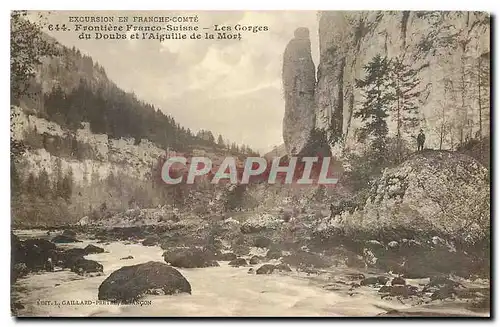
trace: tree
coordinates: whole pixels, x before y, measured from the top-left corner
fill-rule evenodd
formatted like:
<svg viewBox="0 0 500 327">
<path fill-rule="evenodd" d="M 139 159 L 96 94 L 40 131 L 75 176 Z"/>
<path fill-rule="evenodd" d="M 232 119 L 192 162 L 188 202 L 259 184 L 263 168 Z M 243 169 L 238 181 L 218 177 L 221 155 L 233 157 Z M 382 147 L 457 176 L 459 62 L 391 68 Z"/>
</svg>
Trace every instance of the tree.
<svg viewBox="0 0 500 327">
<path fill-rule="evenodd" d="M 224 141 L 222 137 L 223 136 L 219 134 L 217 142 L 217 145 L 223 148 L 225 147 L 225 145 Z"/>
<path fill-rule="evenodd" d="M 420 80 L 418 76 L 418 71 L 411 68 L 411 65 L 404 63 L 403 58 L 397 57 L 390 61 L 390 68 L 389 72 L 392 83 L 391 87 L 393 88 L 395 105 L 392 110 L 396 113 L 395 118 L 397 127 L 396 140 L 397 161 L 400 162 L 402 154 L 403 131 L 407 132 L 410 131 L 419 125 L 418 110 L 417 102 L 420 95 L 418 88 L 420 84 Z"/>
<path fill-rule="evenodd" d="M 390 61 L 385 57 L 377 55 L 364 67 L 366 74 L 365 79 L 356 80 L 356 86 L 362 89 L 364 100 L 361 107 L 357 109 L 353 117 L 362 119 L 363 125 L 360 130 L 359 136 L 360 140 L 365 140 L 369 139 L 369 143 L 376 157 L 375 160 L 380 165 L 386 156 L 386 140 L 388 133 L 387 119 L 389 106 L 394 99 L 394 95 L 390 87 L 391 83 L 388 72 L 390 68 Z"/>
<path fill-rule="evenodd" d="M 450 109 L 450 104 L 452 107 L 455 102 L 455 98 L 453 96 L 453 83 L 451 79 L 445 79 L 443 80 L 444 84 L 444 93 L 443 100 L 439 102 L 439 107 L 436 112 L 435 117 L 437 118 L 434 124 L 438 130 L 439 140 L 439 150 L 442 150 L 444 143 L 446 135 L 450 133 L 452 128 L 452 120 L 448 117 L 447 113 Z M 452 142 L 450 142 L 450 149 L 454 148 Z M 449 100 L 448 94 L 451 93 L 451 96 Z"/>
<path fill-rule="evenodd" d="M 488 52 L 482 54 L 477 60 L 477 96 L 479 112 L 479 139 L 482 140 L 483 134 L 483 123 L 485 119 L 486 114 L 490 115 L 484 111 L 490 106 L 490 53 Z"/>
<path fill-rule="evenodd" d="M 27 19 L 28 11 L 11 11 L 10 57 L 10 65 L 11 73 L 10 77 L 11 87 L 11 100 L 17 100 L 26 94 L 30 81 L 35 75 L 36 66 L 41 64 L 41 59 L 46 56 L 52 56 L 57 55 L 57 50 L 54 44 L 42 32 L 43 24 L 43 18 L 40 14 L 36 23 Z"/>
</svg>

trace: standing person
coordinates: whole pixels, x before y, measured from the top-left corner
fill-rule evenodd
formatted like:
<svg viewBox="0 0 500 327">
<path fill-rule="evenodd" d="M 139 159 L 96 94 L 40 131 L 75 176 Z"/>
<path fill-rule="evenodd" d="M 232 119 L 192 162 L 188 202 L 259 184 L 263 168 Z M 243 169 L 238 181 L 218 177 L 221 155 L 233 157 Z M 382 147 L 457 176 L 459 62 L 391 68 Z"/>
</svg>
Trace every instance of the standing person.
<svg viewBox="0 0 500 327">
<path fill-rule="evenodd" d="M 418 150 L 416 151 L 423 151 L 424 147 L 425 139 L 425 134 L 424 134 L 422 129 L 420 129 L 420 131 L 417 137 L 417 142 Z"/>
</svg>

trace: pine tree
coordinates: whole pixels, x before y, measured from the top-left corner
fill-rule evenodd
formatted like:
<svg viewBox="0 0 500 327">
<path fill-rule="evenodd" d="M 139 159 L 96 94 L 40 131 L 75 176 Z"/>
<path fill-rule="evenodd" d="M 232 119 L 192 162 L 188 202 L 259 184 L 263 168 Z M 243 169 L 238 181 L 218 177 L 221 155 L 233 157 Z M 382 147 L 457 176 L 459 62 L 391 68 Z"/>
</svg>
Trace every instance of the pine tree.
<svg viewBox="0 0 500 327">
<path fill-rule="evenodd" d="M 217 142 L 218 146 L 219 146 L 223 148 L 225 147 L 224 141 L 222 137 L 223 136 L 219 134 Z"/>
<path fill-rule="evenodd" d="M 396 114 L 394 118 L 397 125 L 396 145 L 397 153 L 397 161 L 401 161 L 402 152 L 403 132 L 409 132 L 419 125 L 418 110 L 418 106 L 417 102 L 421 92 L 418 89 L 420 82 L 417 70 L 411 68 L 411 65 L 404 63 L 402 58 L 397 57 L 390 61 L 390 70 L 389 70 L 394 96 L 395 105 L 393 106 L 393 110 Z"/>
<path fill-rule="evenodd" d="M 363 126 L 360 130 L 359 140 L 365 140 L 369 139 L 371 149 L 374 153 L 376 162 L 380 165 L 386 156 L 387 148 L 386 140 L 388 133 L 387 119 L 390 106 L 394 99 L 394 95 L 390 86 L 391 82 L 389 77 L 390 61 L 385 57 L 377 55 L 364 67 L 366 75 L 364 80 L 356 80 L 356 86 L 362 89 L 364 97 L 364 101 L 362 105 L 354 114 L 354 118 L 362 118 Z"/>
</svg>

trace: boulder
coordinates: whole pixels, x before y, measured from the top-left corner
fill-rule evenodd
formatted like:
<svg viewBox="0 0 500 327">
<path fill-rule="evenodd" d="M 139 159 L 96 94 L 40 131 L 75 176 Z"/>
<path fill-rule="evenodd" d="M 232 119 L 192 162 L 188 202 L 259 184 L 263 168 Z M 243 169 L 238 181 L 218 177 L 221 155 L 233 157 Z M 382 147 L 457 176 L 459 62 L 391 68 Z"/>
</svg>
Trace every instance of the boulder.
<svg viewBox="0 0 500 327">
<path fill-rule="evenodd" d="M 261 267 L 257 269 L 256 274 L 271 274 L 275 271 L 284 272 L 290 272 L 292 271 L 290 267 L 286 264 L 281 263 L 276 265 L 270 264 L 265 264 L 261 266 Z"/>
<path fill-rule="evenodd" d="M 103 266 L 99 263 L 95 261 L 82 258 L 80 258 L 74 262 L 71 268 L 71 271 L 76 273 L 80 275 L 85 275 L 93 273 L 99 273 L 103 272 Z"/>
<path fill-rule="evenodd" d="M 269 247 L 272 243 L 272 242 L 269 238 L 262 236 L 258 236 L 254 241 L 254 245 L 255 247 L 264 248 L 269 248 Z"/>
<path fill-rule="evenodd" d="M 168 295 L 180 293 L 186 293 L 191 294 L 191 285 L 181 273 L 175 269 L 163 263 L 150 261 L 149 262 L 136 265 L 123 267 L 115 271 L 107 278 L 102 283 L 99 288 L 98 295 L 98 300 L 106 300 L 116 302 L 125 303 L 136 300 L 147 294 L 163 294 Z"/>
<path fill-rule="evenodd" d="M 42 239 L 29 239 L 22 242 L 25 252 L 24 261 L 29 270 L 33 271 L 46 270 L 51 270 L 49 266 L 49 258 L 52 262 L 56 257 L 56 245 L 49 241 Z"/>
<path fill-rule="evenodd" d="M 253 265 L 257 264 L 261 262 L 262 258 L 259 256 L 254 255 L 254 257 L 253 255 L 249 261 L 249 264 Z"/>
<path fill-rule="evenodd" d="M 91 244 L 88 244 L 84 249 L 85 255 L 92 254 L 96 254 L 105 252 L 105 250 L 104 249 Z"/>
<path fill-rule="evenodd" d="M 442 300 L 447 298 L 451 298 L 457 294 L 457 290 L 451 285 L 445 285 L 437 290 L 431 295 L 431 299 L 434 300 Z"/>
<path fill-rule="evenodd" d="M 130 255 L 125 257 L 120 258 L 120 260 L 125 260 L 134 259 L 134 257 Z"/>
<path fill-rule="evenodd" d="M 195 268 L 214 267 L 220 265 L 212 258 L 214 258 L 213 254 L 207 251 L 204 251 L 197 248 L 177 248 L 164 252 L 163 256 L 165 261 L 175 267 L 184 268 Z"/>
<path fill-rule="evenodd" d="M 89 225 L 90 221 L 90 218 L 87 216 L 85 216 L 81 218 L 77 223 L 77 225 L 81 226 L 85 226 Z"/>
<path fill-rule="evenodd" d="M 82 248 L 73 248 L 65 251 L 56 251 L 57 255 L 56 259 L 55 264 L 64 268 L 71 268 L 78 260 L 83 259 L 84 256 L 87 255 L 86 250 Z"/>
<path fill-rule="evenodd" d="M 18 263 L 21 262 L 25 262 L 26 258 L 26 249 L 23 243 L 17 236 L 12 233 L 11 234 L 11 260 L 12 264 Z"/>
<path fill-rule="evenodd" d="M 243 258 L 238 258 L 236 259 L 235 259 L 230 262 L 229 261 L 229 266 L 238 267 L 242 266 L 246 266 L 247 265 L 247 261 Z"/>
<path fill-rule="evenodd" d="M 256 274 L 270 274 L 274 271 L 275 267 L 275 265 L 269 264 L 265 264 L 263 265 L 257 269 Z"/>
<path fill-rule="evenodd" d="M 69 243 L 82 242 L 73 237 L 61 234 L 54 237 L 52 240 L 53 243 Z"/>
<path fill-rule="evenodd" d="M 156 236 L 150 236 L 143 240 L 142 245 L 147 246 L 154 246 L 158 245 L 160 241 L 161 241 L 159 237 L 155 235 Z"/>
<path fill-rule="evenodd" d="M 391 282 L 391 284 L 392 286 L 397 285 L 406 285 L 406 280 L 404 278 L 400 277 L 395 277 Z"/>
<path fill-rule="evenodd" d="M 405 298 L 419 294 L 418 293 L 418 288 L 414 286 L 406 285 L 396 285 L 392 286 L 383 286 L 379 289 L 379 293 L 384 293 L 383 297 L 386 296 L 395 296 Z"/>
<path fill-rule="evenodd" d="M 318 254 L 301 250 L 293 253 L 287 256 L 283 257 L 283 262 L 295 267 L 308 268 L 326 268 L 331 266 L 331 263 L 329 261 Z"/>
<path fill-rule="evenodd" d="M 390 279 L 384 276 L 379 276 L 377 277 L 368 277 L 364 279 L 360 282 L 360 285 L 364 286 L 373 285 L 385 285 L 388 281 Z"/>
<path fill-rule="evenodd" d="M 275 270 L 282 272 L 291 272 L 292 270 L 289 265 L 282 263 L 275 265 Z"/>
<path fill-rule="evenodd" d="M 237 259 L 237 255 L 231 252 L 227 252 L 229 253 L 222 253 L 216 256 L 216 259 L 220 261 L 231 261 Z"/>
<path fill-rule="evenodd" d="M 69 230 L 64 230 L 62 234 L 62 235 L 72 238 L 76 238 L 76 232 Z"/>
</svg>

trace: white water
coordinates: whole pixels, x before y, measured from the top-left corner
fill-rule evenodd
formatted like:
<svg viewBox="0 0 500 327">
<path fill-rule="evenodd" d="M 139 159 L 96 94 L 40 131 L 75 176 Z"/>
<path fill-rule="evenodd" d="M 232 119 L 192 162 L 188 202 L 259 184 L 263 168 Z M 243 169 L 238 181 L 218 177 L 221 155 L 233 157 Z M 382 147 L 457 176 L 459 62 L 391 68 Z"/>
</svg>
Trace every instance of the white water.
<svg viewBox="0 0 500 327">
<path fill-rule="evenodd" d="M 98 289 L 103 280 L 113 272 L 121 267 L 151 261 L 163 261 L 162 256 L 163 250 L 158 247 L 146 247 L 139 244 L 125 244 L 121 242 L 115 242 L 108 245 L 96 244 L 106 249 L 106 253 L 88 255 L 87 258 L 101 263 L 104 267 L 104 275 L 96 277 L 81 277 L 69 271 L 62 271 L 29 275 L 18 280 L 14 286 L 17 301 L 24 305 L 17 315 L 22 316 L 241 316 L 373 316 L 391 309 L 407 309 L 411 306 L 382 300 L 375 290 L 368 287 L 361 287 L 350 293 L 347 288 L 335 291 L 323 289 L 320 284 L 320 278 L 307 277 L 302 273 L 293 272 L 284 274 L 258 275 L 248 273 L 249 267 L 236 268 L 228 266 L 226 262 L 220 262 L 220 267 L 189 269 L 178 269 L 192 285 L 192 295 L 186 294 L 159 296 L 149 295 L 142 300 L 151 300 L 151 305 L 64 305 L 57 306 L 39 304 L 40 300 L 62 301 L 79 300 L 97 300 Z M 75 246 L 82 247 L 94 242 L 86 241 Z M 131 254 L 135 259 L 119 260 Z M 323 278 L 321 282 L 326 285 L 327 280 Z M 76 245 L 64 245 L 71 248 Z"/>
</svg>

